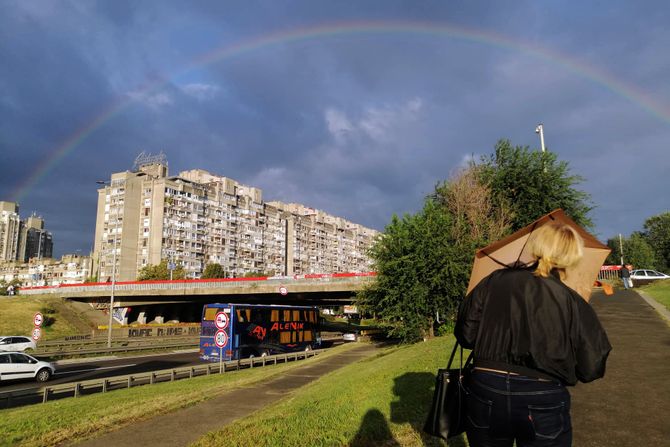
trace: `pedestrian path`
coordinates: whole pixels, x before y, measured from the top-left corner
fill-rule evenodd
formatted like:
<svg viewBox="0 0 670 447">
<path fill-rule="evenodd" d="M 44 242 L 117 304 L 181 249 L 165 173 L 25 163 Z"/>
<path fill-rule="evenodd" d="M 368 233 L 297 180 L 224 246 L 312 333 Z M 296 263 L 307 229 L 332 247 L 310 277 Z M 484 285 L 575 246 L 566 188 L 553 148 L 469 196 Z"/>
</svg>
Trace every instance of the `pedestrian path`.
<svg viewBox="0 0 670 447">
<path fill-rule="evenodd" d="M 572 399 L 572 416 L 575 447 L 670 447 L 670 341 L 670 326 L 634 289 L 617 291 L 612 297 L 596 292 L 591 302 L 606 330 L 613 348 L 608 360 L 605 378 L 588 384 L 580 384 L 571 389 Z"/>
<path fill-rule="evenodd" d="M 138 446 L 149 447 L 153 446 L 168 447 L 187 446 L 209 432 L 220 428 L 280 400 L 293 391 L 317 379 L 327 373 L 366 357 L 373 355 L 378 350 L 373 344 L 362 344 L 357 347 L 320 361 L 293 369 L 268 382 L 259 383 L 247 387 L 239 388 L 193 406 L 146 420 L 74 445 L 78 447 L 119 447 Z"/>
</svg>

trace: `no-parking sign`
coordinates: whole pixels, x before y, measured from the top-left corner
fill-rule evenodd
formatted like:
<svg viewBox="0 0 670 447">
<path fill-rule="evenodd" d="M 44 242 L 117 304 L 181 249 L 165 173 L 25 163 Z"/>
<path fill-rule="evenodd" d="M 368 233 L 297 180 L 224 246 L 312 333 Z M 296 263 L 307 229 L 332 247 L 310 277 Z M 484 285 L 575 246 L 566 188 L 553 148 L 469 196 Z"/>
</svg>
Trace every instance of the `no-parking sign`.
<svg viewBox="0 0 670 447">
<path fill-rule="evenodd" d="M 37 312 L 34 316 L 34 325 L 35 327 L 39 327 L 42 325 L 43 321 L 43 315 L 39 312 Z"/>
<path fill-rule="evenodd" d="M 33 329 L 32 334 L 32 339 L 36 341 L 40 339 L 41 335 L 41 329 L 38 327 L 37 327 Z"/>
<path fill-rule="evenodd" d="M 215 324 L 218 329 L 226 329 L 228 325 L 229 321 L 229 315 L 224 312 L 218 312 L 215 317 Z"/>
<path fill-rule="evenodd" d="M 288 290 L 287 287 L 282 285 L 282 286 L 279 287 L 279 293 L 284 296 L 288 294 Z"/>
<path fill-rule="evenodd" d="M 228 342 L 228 335 L 224 330 L 220 330 L 216 332 L 214 339 L 215 343 L 217 347 L 222 348 L 226 346 Z"/>
</svg>

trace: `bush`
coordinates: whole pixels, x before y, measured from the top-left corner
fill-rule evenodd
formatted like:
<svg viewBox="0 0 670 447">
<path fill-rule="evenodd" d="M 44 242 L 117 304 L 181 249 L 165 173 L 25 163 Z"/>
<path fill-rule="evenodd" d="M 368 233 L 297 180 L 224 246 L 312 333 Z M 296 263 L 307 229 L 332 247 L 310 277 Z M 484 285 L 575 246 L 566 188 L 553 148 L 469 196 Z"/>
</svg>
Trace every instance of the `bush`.
<svg viewBox="0 0 670 447">
<path fill-rule="evenodd" d="M 58 311 L 54 308 L 50 306 L 43 306 L 40 310 L 40 312 L 44 315 L 56 314 L 57 312 Z"/>
<path fill-rule="evenodd" d="M 453 321 L 448 321 L 438 326 L 438 327 L 436 332 L 437 336 L 447 336 L 452 335 L 454 331 L 455 325 Z"/>
</svg>

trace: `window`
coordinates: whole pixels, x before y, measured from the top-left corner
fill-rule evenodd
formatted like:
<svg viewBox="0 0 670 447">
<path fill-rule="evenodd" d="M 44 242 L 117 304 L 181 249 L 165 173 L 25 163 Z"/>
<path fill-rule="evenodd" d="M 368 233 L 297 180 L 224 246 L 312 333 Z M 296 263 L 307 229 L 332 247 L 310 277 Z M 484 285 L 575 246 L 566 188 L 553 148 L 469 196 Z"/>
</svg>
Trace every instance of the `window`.
<svg viewBox="0 0 670 447">
<path fill-rule="evenodd" d="M 11 361 L 11 363 L 23 363 L 21 364 L 31 363 L 30 358 L 22 354 L 15 353 L 11 353 L 9 354 Z"/>
</svg>

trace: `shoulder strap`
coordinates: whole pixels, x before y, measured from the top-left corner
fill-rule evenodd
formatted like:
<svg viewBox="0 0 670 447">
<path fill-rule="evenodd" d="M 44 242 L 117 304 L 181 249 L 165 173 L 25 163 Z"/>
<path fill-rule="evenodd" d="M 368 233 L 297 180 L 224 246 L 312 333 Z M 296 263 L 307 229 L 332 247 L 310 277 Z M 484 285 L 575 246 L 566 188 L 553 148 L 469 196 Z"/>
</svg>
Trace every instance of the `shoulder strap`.
<svg viewBox="0 0 670 447">
<path fill-rule="evenodd" d="M 451 369 L 451 366 L 453 362 L 457 349 L 460 348 L 459 370 L 468 366 L 472 362 L 473 358 L 473 351 L 471 351 L 464 365 L 463 363 L 463 348 L 457 340 L 452 351 L 447 365 L 447 369 Z"/>
</svg>

